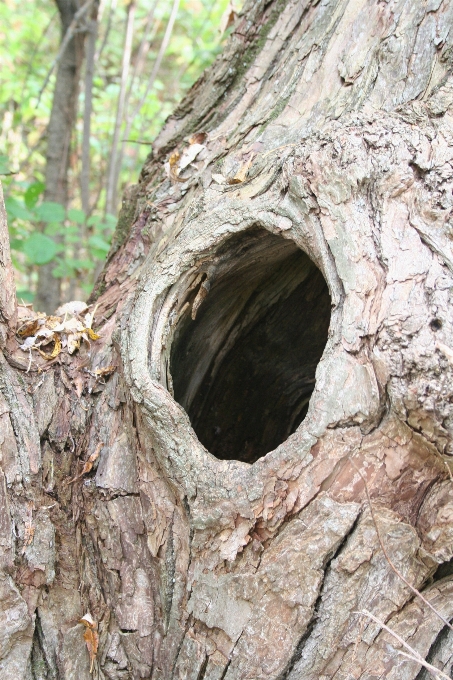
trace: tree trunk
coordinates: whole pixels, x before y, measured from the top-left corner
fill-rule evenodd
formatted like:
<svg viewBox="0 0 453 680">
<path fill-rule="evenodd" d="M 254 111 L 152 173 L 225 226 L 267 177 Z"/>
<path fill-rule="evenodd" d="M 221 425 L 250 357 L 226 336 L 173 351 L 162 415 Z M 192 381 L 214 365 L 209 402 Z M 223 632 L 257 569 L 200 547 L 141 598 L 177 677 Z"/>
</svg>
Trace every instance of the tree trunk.
<svg viewBox="0 0 453 680">
<path fill-rule="evenodd" d="M 3 680 L 30 679 L 274 680 L 427 679 L 426 662 L 450 675 L 452 632 L 439 617 L 453 619 L 453 492 L 449 460 L 453 453 L 452 182 L 453 137 L 452 106 L 453 4 L 436 0 L 252 2 L 246 4 L 223 55 L 198 82 L 160 133 L 138 183 L 125 197 L 112 250 L 95 293 L 101 339 L 35 368 L 10 334 L 15 317 L 3 293 L 4 356 L 0 365 L 2 466 L 0 538 L 2 549 L 0 674 Z M 89 648 L 99 635 L 99 644 L 91 675 Z M 389 627 L 385 632 L 364 610 Z M 410 654 L 394 633 L 415 651 Z"/>
<path fill-rule="evenodd" d="M 67 207 L 68 201 L 69 168 L 71 141 L 76 119 L 79 77 L 84 53 L 84 43 L 85 33 L 78 31 L 70 40 L 59 61 L 56 78 L 51 113 L 47 133 L 47 146 L 45 176 L 46 189 L 44 197 L 46 201 L 52 201 Z M 52 262 L 39 268 L 35 307 L 51 314 L 60 303 L 60 280 L 51 275 L 56 265 Z M 56 0 L 61 23 L 62 42 L 79 8 L 78 0 Z"/>
</svg>

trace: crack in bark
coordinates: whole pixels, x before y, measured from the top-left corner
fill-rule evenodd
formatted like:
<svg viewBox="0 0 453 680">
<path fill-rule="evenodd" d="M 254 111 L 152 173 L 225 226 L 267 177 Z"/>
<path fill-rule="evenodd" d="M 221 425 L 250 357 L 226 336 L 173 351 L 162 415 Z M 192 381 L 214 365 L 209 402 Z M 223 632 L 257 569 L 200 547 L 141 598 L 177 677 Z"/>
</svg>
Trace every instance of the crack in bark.
<svg viewBox="0 0 453 680">
<path fill-rule="evenodd" d="M 451 632 L 447 626 L 444 626 L 439 632 L 437 636 L 431 645 L 428 653 L 425 657 L 425 660 L 432 665 L 436 666 L 434 662 L 436 653 L 441 651 L 442 643 L 447 641 L 449 637 L 452 637 Z M 414 680 L 429 680 L 433 677 L 428 670 L 422 667 Z M 441 670 L 451 676 L 453 665 L 453 660 L 451 656 L 447 666 L 444 664 Z"/>
<path fill-rule="evenodd" d="M 275 680 L 289 680 L 292 672 L 295 666 L 302 656 L 305 645 L 309 638 L 315 626 L 323 597 L 325 584 L 331 569 L 332 562 L 338 557 L 350 536 L 352 536 L 358 525 L 360 519 L 363 511 L 359 511 L 355 520 L 350 529 L 344 536 L 340 543 L 330 556 L 327 553 L 325 564 L 323 567 L 323 579 L 319 586 L 317 599 L 314 606 L 312 615 L 307 624 L 307 628 L 296 645 L 292 656 L 283 672 Z"/>
</svg>

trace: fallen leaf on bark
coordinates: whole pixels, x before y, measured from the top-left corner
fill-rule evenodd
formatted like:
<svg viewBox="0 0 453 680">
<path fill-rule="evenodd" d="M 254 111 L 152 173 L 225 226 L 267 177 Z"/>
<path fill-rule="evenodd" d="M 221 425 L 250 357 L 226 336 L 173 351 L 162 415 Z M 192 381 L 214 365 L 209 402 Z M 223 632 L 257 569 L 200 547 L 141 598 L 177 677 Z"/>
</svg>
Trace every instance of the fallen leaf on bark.
<svg viewBox="0 0 453 680">
<path fill-rule="evenodd" d="M 30 336 L 33 336 L 38 328 L 38 318 L 34 319 L 30 319 L 25 322 L 18 328 L 17 332 L 17 336 L 26 338 Z"/>
<path fill-rule="evenodd" d="M 92 453 L 84 464 L 82 471 L 72 479 L 66 482 L 68 485 L 73 483 L 80 479 L 89 472 L 90 472 L 93 467 L 94 463 L 100 455 L 100 451 L 103 446 L 103 442 L 100 442 L 97 447 L 94 453 Z"/>
<path fill-rule="evenodd" d="M 62 346 L 61 345 L 61 341 L 60 339 L 57 335 L 55 338 L 55 342 L 54 347 L 51 353 L 49 354 L 45 352 L 40 349 L 38 349 L 39 353 L 47 360 L 51 360 L 55 358 L 60 354 Z"/>
<path fill-rule="evenodd" d="M 200 133 L 196 133 L 190 138 L 189 139 L 189 143 L 190 145 L 197 144 L 204 144 L 207 138 L 207 133 L 203 132 L 198 132 Z"/>
<path fill-rule="evenodd" d="M 179 161 L 178 167 L 180 172 L 193 162 L 197 156 L 205 147 L 203 144 L 193 143 L 184 151 Z"/>
<path fill-rule="evenodd" d="M 249 160 L 242 164 L 238 171 L 233 178 L 227 180 L 228 184 L 236 184 L 243 183 L 247 177 L 248 171 L 256 154 L 252 154 Z"/>
<path fill-rule="evenodd" d="M 74 384 L 76 392 L 77 395 L 80 400 L 81 397 L 83 392 L 84 382 L 83 378 L 81 375 L 77 375 L 74 379 Z"/>
<path fill-rule="evenodd" d="M 88 612 L 79 620 L 85 627 L 84 637 L 90 658 L 90 673 L 92 673 L 94 664 L 97 654 L 99 642 L 99 636 L 97 632 L 97 622 L 93 620 L 92 615 Z"/>
<path fill-rule="evenodd" d="M 111 365 L 105 367 L 96 369 L 94 373 L 96 377 L 107 377 L 111 375 L 115 372 L 117 366 Z"/>
<path fill-rule="evenodd" d="M 165 165 L 169 178 L 175 181 L 180 181 L 178 182 L 184 181 L 178 177 L 180 171 L 179 168 L 179 163 L 180 155 L 178 151 L 174 151 L 170 156 L 168 161 Z"/>
<path fill-rule="evenodd" d="M 34 507 L 33 502 L 29 502 L 27 510 L 28 516 L 25 525 L 24 540 L 24 544 L 22 550 L 22 554 L 25 554 L 26 549 L 33 541 L 34 536 L 35 532 L 35 528 L 33 525 L 33 513 Z"/>
<path fill-rule="evenodd" d="M 221 35 L 234 23 L 238 15 L 237 10 L 232 2 L 229 2 L 223 15 L 222 16 L 220 25 L 219 30 Z"/>
<path fill-rule="evenodd" d="M 100 338 L 100 336 L 94 332 L 91 328 L 87 328 L 83 330 L 88 334 L 88 335 L 91 340 L 96 340 Z"/>
</svg>

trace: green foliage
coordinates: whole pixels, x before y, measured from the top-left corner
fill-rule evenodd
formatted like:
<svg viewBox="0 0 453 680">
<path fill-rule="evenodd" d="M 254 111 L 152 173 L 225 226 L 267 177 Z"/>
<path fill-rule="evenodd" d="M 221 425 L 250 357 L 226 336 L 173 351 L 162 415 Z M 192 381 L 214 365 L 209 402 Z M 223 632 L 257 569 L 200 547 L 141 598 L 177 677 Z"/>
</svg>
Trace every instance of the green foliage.
<svg viewBox="0 0 453 680">
<path fill-rule="evenodd" d="M 111 13 L 111 0 L 102 1 L 92 97 L 93 109 L 90 145 L 91 164 L 89 216 L 83 212 L 79 190 L 80 156 L 84 97 L 82 72 L 80 88 L 78 114 L 69 181 L 70 205 L 64 206 L 45 200 L 46 131 L 51 111 L 55 73 L 51 76 L 48 86 L 41 92 L 46 77 L 59 49 L 61 32 L 55 0 L 1 0 L 0 6 L 0 178 L 4 186 L 14 262 L 20 296 L 29 301 L 33 296 L 39 267 L 49 262 L 54 264 L 53 275 L 62 279 L 67 287 L 70 277 L 77 277 L 80 289 L 89 292 L 102 262 L 107 255 L 116 221 L 111 215 L 105 216 L 105 186 L 116 108 L 120 85 L 127 2 L 119 2 L 115 11 Z M 130 118 L 129 139 L 151 143 L 167 117 L 199 75 L 213 60 L 223 45 L 219 29 L 228 0 L 181 0 L 172 36 L 156 78 L 146 97 L 149 78 L 159 51 L 173 4 L 172 0 L 158 0 L 151 30 L 147 37 L 149 46 L 140 74 L 132 81 L 148 15 L 152 0 L 137 0 L 132 59 L 127 99 L 128 107 L 123 124 L 123 134 Z M 124 146 L 117 202 L 128 184 L 135 182 L 150 149 L 149 145 L 128 142 Z"/>
<path fill-rule="evenodd" d="M 28 258 L 32 264 L 43 265 L 51 261 L 55 256 L 58 250 L 57 244 L 50 238 L 44 234 L 37 232 L 33 232 L 28 238 L 23 241 L 22 249 L 24 253 Z"/>
<path fill-rule="evenodd" d="M 81 289 L 88 293 L 93 283 L 90 276 L 96 267 L 96 263 L 104 260 L 109 250 L 111 237 L 115 226 L 115 220 L 110 216 L 103 218 L 99 215 L 93 215 L 87 219 L 85 213 L 79 209 L 71 209 L 67 211 L 58 203 L 40 200 L 45 188 L 44 183 L 36 182 L 27 187 L 21 196 L 9 196 L 5 202 L 8 215 L 14 265 L 19 273 L 25 274 L 39 266 L 52 262 L 55 264 L 51 274 L 57 278 L 67 279 L 75 277 L 82 278 Z M 28 301 L 33 299 L 31 292 L 25 288 L 20 291 L 22 298 Z"/>
</svg>

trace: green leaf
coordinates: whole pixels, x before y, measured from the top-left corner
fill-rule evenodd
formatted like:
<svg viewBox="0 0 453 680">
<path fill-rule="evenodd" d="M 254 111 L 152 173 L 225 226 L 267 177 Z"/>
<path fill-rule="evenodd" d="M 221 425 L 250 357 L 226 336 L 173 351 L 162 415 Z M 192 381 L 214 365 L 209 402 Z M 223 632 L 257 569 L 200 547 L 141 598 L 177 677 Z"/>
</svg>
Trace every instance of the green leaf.
<svg viewBox="0 0 453 680">
<path fill-rule="evenodd" d="M 62 261 L 58 261 L 57 265 L 52 271 L 52 276 L 55 278 L 73 277 L 75 273 L 67 264 L 66 262 Z"/>
<path fill-rule="evenodd" d="M 24 241 L 21 239 L 14 238 L 10 239 L 10 246 L 11 250 L 19 251 L 20 253 L 23 249 L 23 247 Z"/>
<path fill-rule="evenodd" d="M 9 219 L 17 218 L 18 219 L 32 221 L 34 217 L 33 213 L 26 209 L 24 205 L 16 199 L 12 197 L 8 197 L 5 201 L 5 205 L 7 213 Z"/>
<path fill-rule="evenodd" d="M 69 258 L 65 260 L 69 265 L 71 267 L 77 270 L 90 270 L 95 267 L 95 263 L 90 260 L 84 259 L 77 259 Z"/>
<path fill-rule="evenodd" d="M 10 169 L 8 156 L 1 154 L 0 155 L 0 175 L 7 175 L 12 174 Z"/>
<path fill-rule="evenodd" d="M 106 255 L 110 249 L 110 244 L 101 237 L 102 236 L 94 235 L 87 240 L 91 249 L 102 251 Z"/>
<path fill-rule="evenodd" d="M 33 302 L 34 298 L 34 294 L 28 290 L 18 290 L 16 295 L 18 300 L 22 300 L 25 302 L 29 303 Z"/>
<path fill-rule="evenodd" d="M 41 182 L 35 182 L 29 186 L 24 195 L 24 201 L 27 208 L 32 209 L 34 208 L 38 200 L 40 195 L 44 192 L 45 188 L 45 184 Z"/>
<path fill-rule="evenodd" d="M 65 233 L 65 225 L 60 222 L 50 222 L 45 226 L 44 233 L 49 236 L 60 235 L 64 235 Z"/>
<path fill-rule="evenodd" d="M 85 211 L 76 209 L 70 209 L 68 212 L 68 218 L 72 221 L 77 223 L 78 224 L 84 224 L 86 219 Z"/>
<path fill-rule="evenodd" d="M 51 261 L 57 253 L 57 246 L 53 240 L 44 234 L 38 233 L 34 233 L 24 242 L 23 251 L 27 256 L 32 264 L 42 265 Z"/>
<path fill-rule="evenodd" d="M 93 215 L 89 217 L 87 221 L 87 226 L 96 226 L 102 221 L 102 217 L 98 215 Z"/>
<path fill-rule="evenodd" d="M 105 222 L 107 227 L 111 229 L 115 228 L 117 223 L 117 218 L 114 216 L 110 214 L 107 214 L 105 217 Z"/>
<path fill-rule="evenodd" d="M 36 212 L 38 219 L 44 222 L 60 222 L 64 221 L 65 217 L 65 211 L 64 207 L 60 204 L 55 202 L 45 201 L 36 208 Z"/>
</svg>

